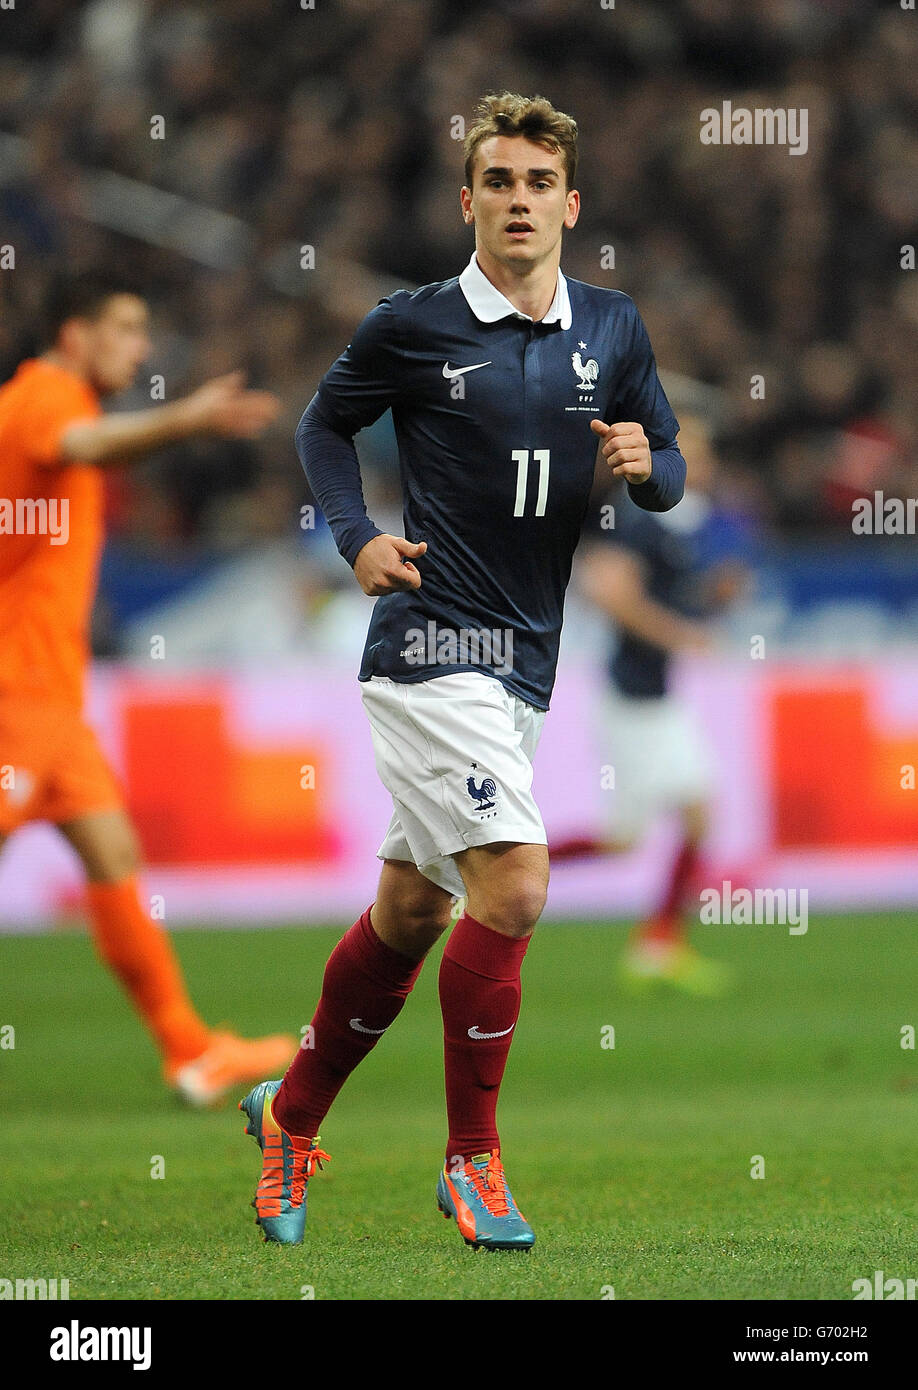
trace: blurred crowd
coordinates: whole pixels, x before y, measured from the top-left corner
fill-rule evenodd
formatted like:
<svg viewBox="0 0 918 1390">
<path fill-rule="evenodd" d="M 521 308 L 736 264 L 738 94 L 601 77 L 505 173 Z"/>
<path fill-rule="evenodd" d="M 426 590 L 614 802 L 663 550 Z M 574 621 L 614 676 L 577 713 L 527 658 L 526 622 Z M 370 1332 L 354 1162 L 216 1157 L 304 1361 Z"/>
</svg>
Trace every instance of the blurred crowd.
<svg viewBox="0 0 918 1390">
<path fill-rule="evenodd" d="M 902 267 L 903 248 L 918 241 L 918 34 L 915 13 L 868 0 L 641 0 L 608 8 L 599 0 L 316 0 L 311 8 L 292 0 L 32 0 L 0 13 L 0 241 L 16 245 L 16 272 L 0 273 L 0 378 L 35 346 L 41 296 L 51 271 L 117 263 L 148 288 L 154 311 L 155 360 L 174 394 L 209 375 L 239 365 L 285 401 L 279 425 L 258 445 L 204 446 L 170 452 L 112 481 L 109 521 L 116 544 L 160 561 L 172 551 L 226 552 L 290 536 L 310 544 L 298 521 L 307 495 L 291 443 L 297 418 L 358 320 L 388 288 L 446 278 L 462 269 L 472 249 L 460 217 L 461 131 L 481 93 L 505 89 L 546 95 L 580 123 L 582 217 L 566 243 L 563 266 L 570 276 L 627 291 L 641 308 L 663 372 L 718 388 L 717 426 L 726 479 L 738 500 L 782 534 L 850 535 L 851 499 L 881 489 L 891 496 L 916 496 L 918 272 Z M 252 233 L 247 251 L 222 266 L 107 228 L 82 180 L 91 171 L 110 171 L 239 218 Z M 725 147 L 700 143 L 700 114 L 730 98 L 735 106 L 807 109 L 808 151 L 796 157 L 783 146 Z M 398 514 L 392 434 L 382 427 L 366 441 L 367 492 L 382 515 Z M 3 158 L 2 135 L 24 137 L 26 154 L 13 173 Z M 299 267 L 302 246 L 314 247 L 314 268 Z"/>
</svg>

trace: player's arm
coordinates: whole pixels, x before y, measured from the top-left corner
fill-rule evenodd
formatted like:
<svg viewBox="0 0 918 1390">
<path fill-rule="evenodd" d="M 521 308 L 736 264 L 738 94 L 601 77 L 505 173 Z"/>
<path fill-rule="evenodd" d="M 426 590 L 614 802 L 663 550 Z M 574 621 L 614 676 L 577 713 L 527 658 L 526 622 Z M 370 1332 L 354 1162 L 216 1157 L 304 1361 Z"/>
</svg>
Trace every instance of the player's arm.
<svg viewBox="0 0 918 1390">
<path fill-rule="evenodd" d="M 643 564 L 637 555 L 625 547 L 603 545 L 589 548 L 581 561 L 580 586 L 586 597 L 599 609 L 635 637 L 671 653 L 709 650 L 712 642 L 704 626 L 685 618 L 654 599 L 647 591 Z"/>
<path fill-rule="evenodd" d="M 646 329 L 636 307 L 631 304 L 631 342 L 624 369 L 608 404 L 606 419 L 591 420 L 591 428 L 600 438 L 600 451 L 615 476 L 625 479 L 632 500 L 645 511 L 666 511 L 676 505 L 684 495 L 686 465 L 676 442 L 679 427 L 658 377 L 655 359 Z"/>
<path fill-rule="evenodd" d="M 741 597 L 750 587 L 752 578 L 752 571 L 741 559 L 729 558 L 712 567 L 703 577 L 701 585 L 700 600 L 706 611 L 712 613 L 718 613 L 729 607 Z"/>
<path fill-rule="evenodd" d="M 68 424 L 60 434 L 58 462 L 82 462 L 101 466 L 123 462 L 193 437 L 252 438 L 261 432 L 277 415 L 280 403 L 270 392 L 245 390 L 243 373 L 235 372 L 212 380 L 189 395 L 175 402 L 135 412 L 116 413 Z"/>
<path fill-rule="evenodd" d="M 673 442 L 662 448 L 653 450 L 640 422 L 617 422 L 610 425 L 596 418 L 589 423 L 600 439 L 600 453 L 615 476 L 627 481 L 632 499 L 645 510 L 666 511 L 680 501 L 684 493 L 686 465 L 677 444 Z"/>
<path fill-rule="evenodd" d="M 392 305 L 385 299 L 363 321 L 346 350 L 326 374 L 295 431 L 297 451 L 311 489 L 329 525 L 340 554 L 352 568 L 365 594 L 380 595 L 420 587 L 421 574 L 411 560 L 425 554 L 426 542 L 416 543 L 381 532 L 367 515 L 354 436 L 361 429 L 374 422 L 396 401 L 398 393 L 398 330 Z"/>
</svg>

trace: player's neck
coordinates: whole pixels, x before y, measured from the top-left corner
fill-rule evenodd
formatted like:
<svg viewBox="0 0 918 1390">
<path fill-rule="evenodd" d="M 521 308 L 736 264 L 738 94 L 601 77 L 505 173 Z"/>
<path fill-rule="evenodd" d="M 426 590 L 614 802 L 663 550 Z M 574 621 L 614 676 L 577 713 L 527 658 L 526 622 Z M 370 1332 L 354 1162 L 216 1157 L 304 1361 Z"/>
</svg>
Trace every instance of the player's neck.
<svg viewBox="0 0 918 1390">
<path fill-rule="evenodd" d="M 90 380 L 89 373 L 83 369 L 80 363 L 74 360 L 72 356 L 52 347 L 41 354 L 41 360 L 60 368 L 86 381 Z"/>
<path fill-rule="evenodd" d="M 540 321 L 548 312 L 554 300 L 558 283 L 558 259 L 554 258 L 539 265 L 522 267 L 518 270 L 509 268 L 493 257 L 480 246 L 476 251 L 476 259 L 483 274 L 509 301 L 515 308 L 536 321 Z"/>
</svg>

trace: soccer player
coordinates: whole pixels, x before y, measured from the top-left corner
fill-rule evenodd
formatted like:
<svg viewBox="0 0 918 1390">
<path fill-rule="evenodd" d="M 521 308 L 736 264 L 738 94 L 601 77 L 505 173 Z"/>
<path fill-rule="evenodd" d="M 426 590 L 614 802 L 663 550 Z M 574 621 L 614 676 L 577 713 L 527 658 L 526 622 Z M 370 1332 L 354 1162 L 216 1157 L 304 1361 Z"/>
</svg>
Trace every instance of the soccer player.
<svg viewBox="0 0 918 1390">
<path fill-rule="evenodd" d="M 239 1103 L 264 1154 L 254 1205 L 266 1239 L 288 1244 L 303 1240 L 308 1179 L 327 1156 L 318 1146 L 319 1126 L 346 1078 L 395 1021 L 432 945 L 450 925 L 453 899 L 468 899 L 444 950 L 439 977 L 449 1135 L 436 1200 L 470 1244 L 497 1249 L 530 1248 L 535 1238 L 507 1186 L 495 1116 L 498 1093 L 520 1008 L 520 968 L 546 897 L 549 866 L 544 827 L 531 792 L 532 760 L 552 691 L 567 582 L 593 482 L 597 447 L 642 508 L 669 508 L 682 494 L 685 466 L 675 441 L 679 428 L 659 383 L 647 333 L 630 297 L 564 278 L 559 269 L 562 233 L 578 221 L 576 123 L 545 100 L 506 93 L 484 98 L 466 140 L 462 216 L 475 233 L 475 252 L 460 276 L 380 300 L 321 383 L 296 432 L 300 458 L 342 554 L 365 593 L 377 596 L 359 676 L 380 776 L 393 799 L 393 815 L 378 855 L 383 862 L 376 900 L 340 940 L 328 962 L 313 1026 L 282 1081 L 262 1082 Z M 366 514 L 353 436 L 392 407 L 404 492 L 404 537 L 381 533 Z"/>
<path fill-rule="evenodd" d="M 85 869 L 91 929 L 98 954 L 120 980 L 161 1051 L 166 1082 L 192 1103 L 211 1104 L 233 1087 L 288 1062 L 297 1040 L 280 1036 L 251 1040 L 211 1029 L 194 1010 L 168 937 L 149 917 L 138 892 L 139 850 L 120 787 L 82 713 L 84 677 L 89 658 L 88 629 L 102 538 L 103 468 L 193 436 L 253 437 L 275 417 L 279 403 L 268 393 L 244 390 L 240 373 L 214 379 L 175 403 L 129 413 L 101 414 L 101 400 L 130 386 L 150 349 L 147 303 L 117 278 L 87 277 L 56 285 L 50 306 L 48 352 L 24 362 L 0 391 L 0 752 L 0 844 L 27 821 L 46 820 L 56 825 L 78 854 Z"/>
<path fill-rule="evenodd" d="M 619 629 L 608 663 L 609 684 L 603 707 L 603 755 L 615 768 L 615 795 L 605 837 L 572 839 L 550 846 L 553 863 L 586 855 L 628 852 L 638 846 L 659 816 L 674 812 L 680 825 L 680 839 L 657 910 L 633 932 L 622 963 L 623 982 L 638 989 L 658 981 L 703 996 L 721 994 L 732 981 L 727 966 L 702 957 L 688 942 L 683 908 L 699 873 L 714 787 L 714 765 L 707 739 L 687 701 L 671 689 L 672 659 L 682 653 L 709 652 L 714 644 L 710 619 L 736 596 L 746 581 L 749 537 L 741 522 L 716 504 L 716 460 L 708 427 L 699 417 L 684 418 L 680 436 L 688 460 L 684 499 L 670 512 L 650 515 L 624 496 L 614 502 L 615 527 L 605 529 L 591 522 L 578 579 L 586 595 Z"/>
</svg>

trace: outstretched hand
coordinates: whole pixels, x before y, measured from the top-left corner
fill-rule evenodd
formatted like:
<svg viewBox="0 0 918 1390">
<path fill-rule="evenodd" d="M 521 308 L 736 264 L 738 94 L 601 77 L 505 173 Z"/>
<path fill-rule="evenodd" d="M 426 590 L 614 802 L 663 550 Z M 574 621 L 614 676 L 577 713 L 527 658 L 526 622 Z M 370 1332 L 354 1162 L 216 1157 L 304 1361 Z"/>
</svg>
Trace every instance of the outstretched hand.
<svg viewBox="0 0 918 1390">
<path fill-rule="evenodd" d="M 221 437 L 252 438 L 260 434 L 276 417 L 280 409 L 280 400 L 270 392 L 245 389 L 245 374 L 239 370 L 211 379 L 184 399 L 183 405 L 191 432 Z"/>
</svg>

